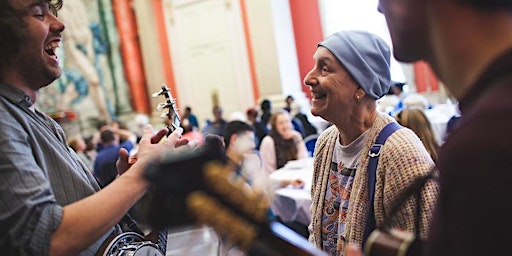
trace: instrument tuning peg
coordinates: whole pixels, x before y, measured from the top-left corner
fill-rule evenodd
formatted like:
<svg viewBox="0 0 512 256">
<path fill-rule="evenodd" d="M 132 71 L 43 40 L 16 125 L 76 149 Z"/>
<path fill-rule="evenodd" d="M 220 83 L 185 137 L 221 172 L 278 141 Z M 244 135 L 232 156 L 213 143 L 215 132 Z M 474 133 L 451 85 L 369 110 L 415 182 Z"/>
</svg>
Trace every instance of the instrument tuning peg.
<svg viewBox="0 0 512 256">
<path fill-rule="evenodd" d="M 169 108 L 170 106 L 170 104 L 168 103 L 163 102 L 158 104 L 156 109 L 158 110 L 156 111 L 161 111 L 166 108 Z"/>
<path fill-rule="evenodd" d="M 153 98 L 158 97 L 158 96 L 163 94 L 164 92 L 162 89 L 160 90 L 159 91 L 152 94 L 152 96 Z"/>
<path fill-rule="evenodd" d="M 168 89 L 165 84 L 162 84 L 161 89 L 159 91 L 152 94 L 152 97 L 157 97 L 161 95 L 165 95 L 168 90 Z"/>
</svg>

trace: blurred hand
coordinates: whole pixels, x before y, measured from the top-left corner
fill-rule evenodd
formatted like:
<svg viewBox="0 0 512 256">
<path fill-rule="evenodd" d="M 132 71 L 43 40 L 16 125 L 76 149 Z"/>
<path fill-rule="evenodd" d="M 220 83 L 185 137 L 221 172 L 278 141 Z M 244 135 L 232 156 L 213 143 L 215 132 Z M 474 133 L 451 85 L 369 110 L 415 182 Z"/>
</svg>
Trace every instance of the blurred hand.
<svg viewBox="0 0 512 256">
<path fill-rule="evenodd" d="M 296 179 L 292 181 L 291 184 L 293 187 L 294 188 L 300 189 L 304 188 L 305 183 L 304 182 L 304 181 L 300 179 Z"/>
<path fill-rule="evenodd" d="M 281 136 L 285 139 L 290 139 L 295 138 L 296 134 L 294 129 L 292 128 L 291 128 L 287 130 L 282 133 Z"/>
<path fill-rule="evenodd" d="M 139 142 L 137 151 L 134 155 L 130 156 L 128 151 L 123 148 L 119 150 L 120 155 L 116 163 L 118 174 L 120 175 L 127 171 L 133 164 L 137 162 L 141 164 L 146 165 L 152 162 L 161 160 L 166 152 L 174 150 L 177 148 L 188 144 L 188 139 L 180 139 L 183 129 L 179 128 L 169 135 L 167 139 L 162 140 L 168 132 L 167 128 L 160 129 L 155 134 L 151 125 L 147 125 L 144 130 L 141 140 Z"/>
<path fill-rule="evenodd" d="M 362 256 L 363 254 L 361 249 L 359 245 L 358 244 L 350 243 L 349 243 L 345 251 L 345 256 Z"/>
<path fill-rule="evenodd" d="M 304 181 L 300 179 L 297 179 L 293 180 L 282 180 L 280 183 L 280 187 L 286 187 L 290 185 L 294 188 L 298 189 L 302 189 L 304 186 Z"/>
</svg>

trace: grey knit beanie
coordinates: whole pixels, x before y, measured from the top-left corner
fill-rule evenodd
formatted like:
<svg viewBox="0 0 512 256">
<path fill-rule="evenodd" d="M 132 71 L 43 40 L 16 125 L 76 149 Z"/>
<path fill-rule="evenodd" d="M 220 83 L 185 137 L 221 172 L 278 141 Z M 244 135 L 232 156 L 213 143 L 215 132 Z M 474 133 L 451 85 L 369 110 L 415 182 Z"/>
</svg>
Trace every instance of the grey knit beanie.
<svg viewBox="0 0 512 256">
<path fill-rule="evenodd" d="M 347 70 L 363 90 L 371 97 L 378 99 L 385 95 L 389 91 L 390 85 L 390 49 L 386 42 L 376 35 L 362 31 L 339 31 L 329 36 L 317 46 L 322 46 L 328 49 Z"/>
</svg>

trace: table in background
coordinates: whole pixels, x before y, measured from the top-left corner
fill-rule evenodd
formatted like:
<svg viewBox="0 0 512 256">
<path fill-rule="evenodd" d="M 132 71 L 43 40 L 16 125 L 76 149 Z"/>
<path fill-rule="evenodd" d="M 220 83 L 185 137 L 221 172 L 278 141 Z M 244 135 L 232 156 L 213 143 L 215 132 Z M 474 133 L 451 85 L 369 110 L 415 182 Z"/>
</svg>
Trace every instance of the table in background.
<svg viewBox="0 0 512 256">
<path fill-rule="evenodd" d="M 443 144 L 446 136 L 447 124 L 451 117 L 457 114 L 457 105 L 451 104 L 438 104 L 432 108 L 425 111 L 425 113 L 429 119 L 431 123 L 433 131 L 439 144 Z"/>
<path fill-rule="evenodd" d="M 274 194 L 271 204 L 271 208 L 274 214 L 286 222 L 290 222 L 295 221 L 305 225 L 309 225 L 311 218 L 310 208 L 311 204 L 311 189 L 313 170 L 313 158 L 307 158 L 305 159 L 291 161 L 282 168 L 277 170 L 271 174 L 272 179 L 294 179 L 301 178 L 305 183 L 304 188 L 294 188 L 290 186 L 288 187 L 277 189 Z"/>
</svg>

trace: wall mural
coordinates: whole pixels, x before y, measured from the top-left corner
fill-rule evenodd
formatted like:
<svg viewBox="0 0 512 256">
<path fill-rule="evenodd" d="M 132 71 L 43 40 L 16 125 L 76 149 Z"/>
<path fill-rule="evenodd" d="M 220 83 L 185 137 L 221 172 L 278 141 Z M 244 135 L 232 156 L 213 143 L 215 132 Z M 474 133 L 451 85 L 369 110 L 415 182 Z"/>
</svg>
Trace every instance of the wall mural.
<svg viewBox="0 0 512 256">
<path fill-rule="evenodd" d="M 58 53 L 63 71 L 62 76 L 51 85 L 41 90 L 38 107 L 60 121 L 68 134 L 74 134 L 78 132 L 89 133 L 93 131 L 97 121 L 109 121 L 118 119 L 122 115 L 132 112 L 127 84 L 124 76 L 121 56 L 119 52 L 119 42 L 110 0 L 67 0 L 59 13 L 59 18 L 65 22 L 66 28 L 63 34 L 63 46 Z"/>
</svg>

